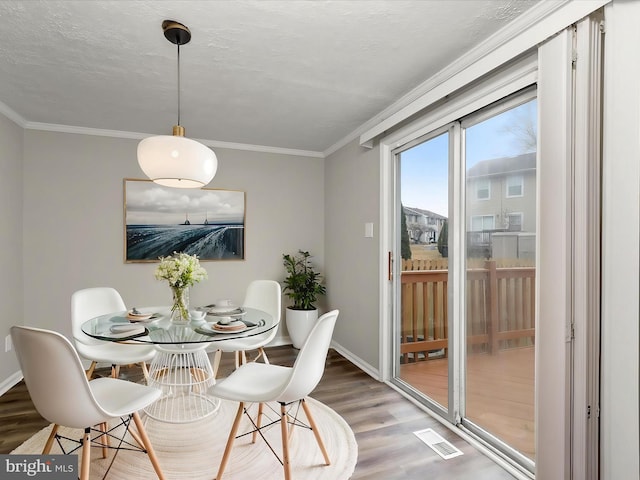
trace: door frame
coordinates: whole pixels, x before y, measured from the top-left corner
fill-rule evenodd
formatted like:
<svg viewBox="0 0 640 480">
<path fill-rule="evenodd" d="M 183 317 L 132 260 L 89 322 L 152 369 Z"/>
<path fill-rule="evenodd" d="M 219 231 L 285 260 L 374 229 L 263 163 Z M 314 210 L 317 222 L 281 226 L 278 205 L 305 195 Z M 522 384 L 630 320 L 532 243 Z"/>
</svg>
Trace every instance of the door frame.
<svg viewBox="0 0 640 480">
<path fill-rule="evenodd" d="M 536 375 L 536 473 L 539 478 L 571 478 L 573 470 L 578 475 L 577 461 L 597 449 L 599 434 L 574 415 L 573 407 L 593 405 L 593 396 L 598 394 L 598 364 L 589 364 L 589 389 L 575 383 L 575 356 L 593 358 L 599 326 L 599 311 L 595 318 L 580 320 L 580 328 L 592 329 L 579 334 L 580 346 L 574 346 L 576 304 L 583 305 L 593 295 L 600 296 L 599 271 L 599 225 L 593 222 L 600 206 L 586 206 L 580 201 L 593 195 L 598 170 L 592 164 L 600 159 L 590 159 L 583 172 L 575 168 L 577 141 L 587 149 L 594 149 L 593 145 L 583 144 L 593 137 L 588 130 L 577 131 L 574 122 L 576 112 L 593 107 L 585 93 L 590 89 L 580 87 L 580 80 L 593 73 L 592 69 L 582 70 L 576 90 L 573 67 L 577 48 L 588 47 L 582 54 L 591 56 L 589 42 L 575 41 L 574 28 L 569 28 L 552 37 L 533 52 L 534 63 L 526 66 L 531 54 L 503 69 L 504 78 L 511 76 L 514 85 L 523 80 L 521 88 L 532 83 L 530 77 L 538 84 L 540 180 L 538 184 L 538 226 L 537 252 L 546 251 L 545 259 L 537 261 L 536 350 L 536 372 L 544 371 L 545 375 Z M 419 119 L 380 140 L 380 185 L 381 199 L 380 222 L 380 258 L 387 258 L 388 253 L 397 251 L 393 225 L 396 219 L 393 205 L 395 179 L 392 150 L 418 136 L 463 116 L 465 106 L 470 109 L 467 114 L 479 109 L 478 96 L 452 100 L 448 109 L 435 108 Z M 391 277 L 399 274 L 399 261 L 380 264 L 380 373 L 383 381 L 391 385 L 392 368 L 391 329 L 395 310 Z M 489 104 L 491 95 L 500 93 L 498 100 L 518 90 L 508 90 L 509 82 L 504 81 L 486 93 L 484 106 Z M 590 246 L 577 245 L 575 231 L 585 228 L 585 221 L 590 233 Z M 578 275 L 591 275 L 588 285 L 576 289 L 574 282 Z M 576 191 L 576 172 L 580 183 Z M 472 90 L 478 94 L 483 85 Z M 592 349 L 587 351 L 587 341 Z"/>
</svg>

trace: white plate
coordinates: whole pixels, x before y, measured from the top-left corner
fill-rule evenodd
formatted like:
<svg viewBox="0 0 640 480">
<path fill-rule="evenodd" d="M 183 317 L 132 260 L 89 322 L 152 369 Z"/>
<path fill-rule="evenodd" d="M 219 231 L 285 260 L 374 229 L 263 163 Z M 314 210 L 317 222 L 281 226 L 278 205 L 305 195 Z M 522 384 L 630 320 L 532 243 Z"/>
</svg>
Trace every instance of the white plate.
<svg viewBox="0 0 640 480">
<path fill-rule="evenodd" d="M 145 317 L 137 318 L 127 315 L 126 314 L 124 318 L 130 322 L 131 323 L 147 324 L 152 323 L 162 318 L 163 317 L 159 314 L 155 313 L 149 315 L 149 317 Z"/>
<path fill-rule="evenodd" d="M 234 316 L 243 315 L 247 312 L 240 307 L 231 307 L 227 306 L 221 307 L 214 307 L 209 307 L 208 312 L 210 315 L 225 316 Z"/>
<path fill-rule="evenodd" d="M 198 327 L 207 332 L 214 333 L 223 333 L 221 334 L 230 333 L 237 333 L 242 332 L 248 328 L 244 323 L 243 328 L 231 330 L 215 328 L 218 322 L 212 323 L 206 323 Z"/>
</svg>

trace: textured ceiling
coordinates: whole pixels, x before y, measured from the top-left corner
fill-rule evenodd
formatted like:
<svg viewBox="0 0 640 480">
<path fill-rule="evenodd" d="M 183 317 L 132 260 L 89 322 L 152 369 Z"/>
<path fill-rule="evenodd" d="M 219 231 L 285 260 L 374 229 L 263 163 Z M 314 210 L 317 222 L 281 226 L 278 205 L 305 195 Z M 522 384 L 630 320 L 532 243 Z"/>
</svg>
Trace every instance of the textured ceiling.
<svg viewBox="0 0 640 480">
<path fill-rule="evenodd" d="M 191 138 L 321 152 L 336 144 L 385 108 L 535 4 L 537 0 L 398 0 L 154 1 L 0 1 L 0 101 L 28 122 L 167 135 L 177 120 L 176 47 L 164 38 L 160 25 L 165 18 L 185 23 L 192 32 L 192 42 L 181 48 L 181 123 Z"/>
</svg>

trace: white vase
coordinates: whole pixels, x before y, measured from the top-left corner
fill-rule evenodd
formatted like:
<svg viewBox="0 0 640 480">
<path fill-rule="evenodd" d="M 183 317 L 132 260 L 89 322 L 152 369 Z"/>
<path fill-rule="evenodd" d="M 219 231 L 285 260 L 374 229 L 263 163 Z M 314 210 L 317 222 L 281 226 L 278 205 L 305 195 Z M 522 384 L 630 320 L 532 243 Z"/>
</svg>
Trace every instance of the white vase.
<svg viewBox="0 0 640 480">
<path fill-rule="evenodd" d="M 318 319 L 318 310 L 295 310 L 287 306 L 286 313 L 286 326 L 294 348 L 300 349 L 304 343 L 307 337 Z"/>
</svg>

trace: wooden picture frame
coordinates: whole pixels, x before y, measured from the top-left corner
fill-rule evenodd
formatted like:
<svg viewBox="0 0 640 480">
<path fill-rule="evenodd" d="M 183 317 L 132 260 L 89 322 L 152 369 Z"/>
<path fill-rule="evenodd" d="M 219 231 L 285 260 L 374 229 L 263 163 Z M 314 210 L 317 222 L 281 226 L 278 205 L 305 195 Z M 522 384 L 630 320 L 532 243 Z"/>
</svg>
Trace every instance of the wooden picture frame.
<svg viewBox="0 0 640 480">
<path fill-rule="evenodd" d="M 147 180 L 125 178 L 123 182 L 124 208 L 124 263 L 151 262 L 158 262 L 160 257 L 166 257 L 178 251 L 197 255 L 200 261 L 231 260 L 245 260 L 245 192 L 241 191 L 203 188 L 199 189 L 179 189 L 162 186 Z"/>
</svg>

